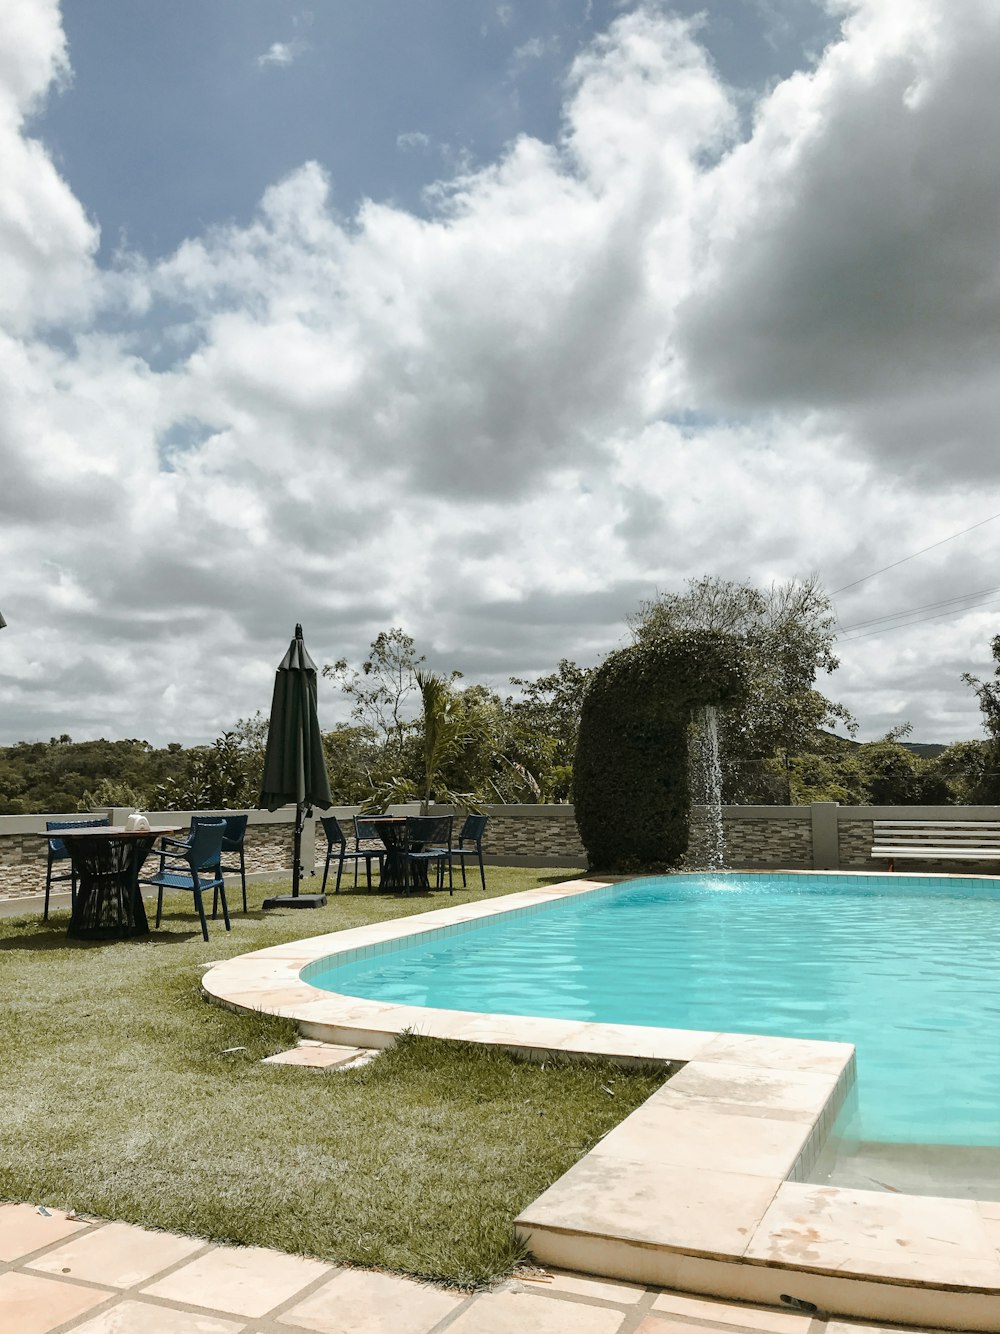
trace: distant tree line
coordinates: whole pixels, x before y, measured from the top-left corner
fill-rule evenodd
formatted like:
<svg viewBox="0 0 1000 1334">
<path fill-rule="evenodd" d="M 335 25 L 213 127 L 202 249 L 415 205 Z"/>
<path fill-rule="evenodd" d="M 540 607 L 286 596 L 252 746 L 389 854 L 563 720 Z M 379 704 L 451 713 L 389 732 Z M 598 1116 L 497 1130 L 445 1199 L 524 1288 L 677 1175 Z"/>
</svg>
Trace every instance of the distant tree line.
<svg viewBox="0 0 1000 1334">
<path fill-rule="evenodd" d="M 954 744 L 933 755 L 921 754 L 906 744 L 907 724 L 878 741 L 860 744 L 850 739 L 857 727 L 846 709 L 817 690 L 816 679 L 835 670 L 833 606 L 814 580 L 792 581 L 763 590 L 746 583 L 704 577 L 690 582 L 685 592 L 661 595 L 642 605 L 628 623 L 636 644 L 679 632 L 715 631 L 739 641 L 750 681 L 745 705 L 721 716 L 724 801 L 781 805 L 822 800 L 879 805 L 1000 803 L 1000 635 L 991 644 L 996 667 L 992 680 L 962 677 L 978 696 L 988 738 Z M 360 665 L 341 660 L 323 667 L 322 676 L 338 692 L 346 717 L 323 736 L 332 793 L 337 804 L 381 806 L 393 800 L 456 801 L 466 804 L 570 801 L 573 794 L 573 765 L 583 699 L 596 670 L 562 658 L 553 671 L 532 680 L 512 676 L 505 692 L 480 684 L 465 686 L 460 672 L 430 672 L 413 639 L 398 627 L 379 633 Z M 0 748 L 0 814 L 73 811 L 108 805 L 184 809 L 253 807 L 260 791 L 268 719 L 260 713 L 225 730 L 208 746 L 155 748 L 144 740 L 72 742 L 68 735 Z M 321 718 L 331 707 L 321 698 Z"/>
</svg>

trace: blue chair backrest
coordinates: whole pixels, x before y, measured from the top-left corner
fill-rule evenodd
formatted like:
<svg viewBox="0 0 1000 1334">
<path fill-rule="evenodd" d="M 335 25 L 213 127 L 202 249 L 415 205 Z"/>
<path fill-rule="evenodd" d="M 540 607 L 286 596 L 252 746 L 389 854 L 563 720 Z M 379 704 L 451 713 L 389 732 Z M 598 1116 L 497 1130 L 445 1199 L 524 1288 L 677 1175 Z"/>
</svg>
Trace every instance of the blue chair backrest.
<svg viewBox="0 0 1000 1334">
<path fill-rule="evenodd" d="M 328 842 L 328 847 L 332 847 L 335 843 L 346 847 L 346 836 L 336 816 L 329 816 L 320 818 L 320 822 L 324 829 Z"/>
<path fill-rule="evenodd" d="M 453 816 L 410 816 L 406 822 L 406 835 L 409 842 L 420 843 L 426 846 L 450 846 L 453 821 Z"/>
<path fill-rule="evenodd" d="M 380 841 L 380 836 L 371 817 L 354 816 L 355 837 L 358 844 L 364 841 Z"/>
<path fill-rule="evenodd" d="M 61 821 L 46 821 L 46 831 L 78 828 L 105 827 L 110 826 L 110 819 L 102 816 L 102 818 Z M 64 840 L 57 838 L 49 839 L 50 856 L 55 859 L 63 858 L 69 855 Z"/>
<path fill-rule="evenodd" d="M 184 856 L 191 866 L 197 870 L 210 869 L 218 865 L 221 859 L 222 842 L 226 826 L 222 817 L 214 820 L 204 817 L 195 817 L 198 823 L 192 822 L 192 837 Z"/>
<path fill-rule="evenodd" d="M 459 838 L 460 843 L 469 842 L 479 843 L 483 836 L 488 819 L 485 815 L 470 815 L 466 816 L 465 820 L 460 831 Z"/>
<path fill-rule="evenodd" d="M 242 848 L 248 822 L 248 816 L 243 814 L 222 817 L 226 826 L 222 844 L 223 850 L 228 851 L 238 851 Z"/>
</svg>

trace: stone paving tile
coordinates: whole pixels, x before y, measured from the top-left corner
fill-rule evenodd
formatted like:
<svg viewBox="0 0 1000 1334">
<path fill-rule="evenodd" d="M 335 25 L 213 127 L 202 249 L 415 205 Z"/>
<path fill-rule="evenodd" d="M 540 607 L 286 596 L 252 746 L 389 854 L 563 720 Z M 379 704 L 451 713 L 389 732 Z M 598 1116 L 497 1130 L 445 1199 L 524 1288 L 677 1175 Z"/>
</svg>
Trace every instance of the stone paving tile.
<svg viewBox="0 0 1000 1334">
<path fill-rule="evenodd" d="M 898 1326 L 886 1326 L 846 1321 L 835 1320 L 829 1322 L 825 1328 L 824 1334 L 946 1334 L 940 1330 L 903 1330 Z"/>
<path fill-rule="evenodd" d="M 51 1210 L 47 1216 L 39 1213 L 35 1206 L 28 1204 L 2 1204 L 0 1208 L 0 1262 L 12 1262 L 73 1234 L 88 1226 L 86 1222 L 68 1219 L 63 1211 Z"/>
<path fill-rule="evenodd" d="M 312 1042 L 264 1058 L 263 1063 L 275 1065 L 286 1065 L 320 1069 L 329 1069 L 352 1062 L 362 1056 L 362 1048 Z"/>
<path fill-rule="evenodd" d="M 111 1293 L 94 1288 L 87 1288 L 74 1284 L 61 1282 L 45 1277 L 12 1271 L 0 1275 L 0 1328 L 7 1334 L 49 1334 L 58 1327 L 107 1300 Z"/>
<path fill-rule="evenodd" d="M 813 1319 L 799 1313 L 743 1305 L 568 1272 L 538 1269 L 492 1292 L 470 1296 L 380 1272 L 338 1269 L 328 1264 L 256 1248 L 222 1246 L 121 1224 L 70 1220 L 58 1210 L 44 1216 L 28 1205 L 0 1205 L 0 1234 L 13 1258 L 0 1261 L 0 1334 L 252 1334 L 516 1334 L 884 1334 L 903 1331 L 862 1321 Z M 137 1293 L 136 1286 L 170 1265 L 181 1266 Z M 942 1334 L 925 1328 L 909 1327 L 909 1334 Z"/>
<path fill-rule="evenodd" d="M 243 1323 L 205 1313 L 195 1313 L 162 1307 L 147 1302 L 125 1299 L 106 1311 L 72 1327 L 72 1334 L 240 1334 L 248 1327 Z"/>
<path fill-rule="evenodd" d="M 772 1334 L 813 1334 L 813 1321 L 811 1315 L 764 1308 L 753 1308 L 672 1292 L 658 1294 L 652 1305 L 652 1313 L 661 1313 L 714 1323 L 712 1327 L 722 1330 L 757 1330 Z"/>
<path fill-rule="evenodd" d="M 615 1281 L 560 1271 L 550 1271 L 542 1281 L 525 1284 L 525 1290 L 537 1289 L 542 1292 L 570 1293 L 583 1297 L 626 1305 L 636 1304 L 648 1291 L 640 1285 Z"/>
<path fill-rule="evenodd" d="M 333 1272 L 331 1265 L 257 1247 L 219 1246 L 182 1267 L 164 1279 L 143 1289 L 143 1294 L 206 1308 L 223 1313 L 254 1317 L 262 1316 L 292 1298 L 300 1291 L 324 1275 Z"/>
<path fill-rule="evenodd" d="M 428 1334 L 439 1322 L 467 1300 L 464 1295 L 425 1285 L 400 1277 L 373 1271 L 352 1270 L 340 1273 L 301 1302 L 278 1317 L 278 1323 L 295 1329 L 312 1331 L 316 1334 Z"/>
<path fill-rule="evenodd" d="M 627 1318 L 624 1312 L 613 1308 L 566 1301 L 533 1292 L 502 1291 L 481 1295 L 447 1327 L 449 1334 L 618 1334 Z"/>
<path fill-rule="evenodd" d="M 172 1234 L 150 1231 L 123 1223 L 108 1223 L 68 1242 L 36 1260 L 28 1262 L 27 1268 L 54 1275 L 62 1275 L 115 1288 L 128 1288 L 150 1280 L 157 1274 L 204 1248 L 204 1241 Z"/>
</svg>

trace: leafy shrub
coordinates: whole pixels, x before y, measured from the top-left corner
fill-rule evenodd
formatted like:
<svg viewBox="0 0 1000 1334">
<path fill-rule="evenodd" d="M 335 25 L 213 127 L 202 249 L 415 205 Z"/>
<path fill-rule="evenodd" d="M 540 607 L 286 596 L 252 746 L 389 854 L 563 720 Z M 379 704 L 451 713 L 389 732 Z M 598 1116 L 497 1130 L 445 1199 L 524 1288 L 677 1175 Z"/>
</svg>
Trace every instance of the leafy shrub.
<svg viewBox="0 0 1000 1334">
<path fill-rule="evenodd" d="M 688 848 L 689 801 L 687 729 L 693 709 L 703 705 L 733 705 L 742 698 L 746 677 L 746 656 L 740 640 L 716 630 L 647 635 L 641 642 L 612 654 L 598 668 L 584 698 L 574 770 L 575 816 L 591 865 L 610 872 L 656 869 L 675 864 Z"/>
</svg>

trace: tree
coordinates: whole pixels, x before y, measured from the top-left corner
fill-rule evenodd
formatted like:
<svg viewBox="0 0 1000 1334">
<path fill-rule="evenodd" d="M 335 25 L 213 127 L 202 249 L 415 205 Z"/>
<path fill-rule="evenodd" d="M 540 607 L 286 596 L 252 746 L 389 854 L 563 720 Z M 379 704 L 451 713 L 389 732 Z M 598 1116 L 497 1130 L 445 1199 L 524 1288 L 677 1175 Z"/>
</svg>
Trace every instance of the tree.
<svg viewBox="0 0 1000 1334">
<path fill-rule="evenodd" d="M 826 698 L 813 687 L 818 671 L 829 675 L 839 664 L 833 652 L 835 618 L 832 605 L 814 577 L 773 585 L 766 592 L 748 583 L 708 576 L 689 582 L 685 593 L 664 594 L 644 603 L 628 623 L 638 645 L 660 635 L 696 630 L 715 631 L 740 639 L 746 648 L 748 678 L 745 702 L 725 714 L 722 727 L 724 791 L 727 801 L 788 801 L 790 757 L 815 746 L 818 730 L 838 722 L 853 730 L 855 721 L 844 707 Z"/>
<path fill-rule="evenodd" d="M 962 805 L 996 804 L 996 764 L 991 742 L 982 740 L 971 740 L 954 743 L 930 761 L 930 767 L 946 786 L 954 803 Z"/>
<path fill-rule="evenodd" d="M 414 719 L 408 716 L 406 701 L 417 689 L 417 674 L 426 658 L 416 656 L 414 639 L 398 627 L 379 634 L 370 646 L 369 654 L 359 669 L 351 667 L 345 658 L 322 667 L 322 676 L 333 681 L 351 703 L 351 716 L 357 725 L 369 729 L 381 746 L 390 765 L 398 765 L 402 758 L 407 737 L 414 729 Z"/>
<path fill-rule="evenodd" d="M 573 767 L 584 697 L 597 668 L 582 668 L 569 659 L 560 659 L 557 671 L 531 681 L 515 677 L 510 678 L 510 684 L 521 688 L 521 697 L 506 699 L 506 707 L 510 716 L 509 748 L 513 759 L 534 775 L 539 789 L 538 801 L 568 801 L 572 785 Z"/>
<path fill-rule="evenodd" d="M 77 811 L 84 812 L 109 807 L 136 809 L 146 809 L 149 805 L 149 795 L 146 791 L 135 786 L 127 781 L 104 778 L 93 788 L 85 791 L 77 804 Z"/>
<path fill-rule="evenodd" d="M 255 807 L 260 795 L 269 720 L 259 710 L 252 718 L 239 720 L 231 730 L 225 731 L 209 746 L 196 747 L 184 752 L 184 767 L 179 774 L 157 787 L 155 799 L 160 808 L 168 810 L 242 809 Z"/>
<path fill-rule="evenodd" d="M 996 664 L 993 679 L 984 681 L 968 672 L 962 674 L 962 681 L 973 688 L 978 700 L 988 738 L 983 747 L 981 755 L 977 757 L 975 777 L 966 785 L 974 804 L 1000 804 L 1000 634 L 991 640 L 991 653 Z"/>
<path fill-rule="evenodd" d="M 355 805 L 366 801 L 379 780 L 377 776 L 383 757 L 372 727 L 343 725 L 323 734 L 323 744 L 332 797 L 336 804 Z"/>
<path fill-rule="evenodd" d="M 421 696 L 422 712 L 418 725 L 420 764 L 419 778 L 415 780 L 407 774 L 398 774 L 384 782 L 372 795 L 372 804 L 381 806 L 390 802 L 401 802 L 420 799 L 422 815 L 427 813 L 431 803 L 450 803 L 473 809 L 480 805 L 479 795 L 473 791 L 454 791 L 447 782 L 447 769 L 470 739 L 466 731 L 468 719 L 459 704 L 460 692 L 456 692 L 453 681 L 441 675 L 418 668 L 414 676 Z"/>
<path fill-rule="evenodd" d="M 947 771 L 939 762 L 941 757 L 930 759 L 914 752 L 902 740 L 912 728 L 905 722 L 877 740 L 860 744 L 832 735 L 819 735 L 814 750 L 794 757 L 791 764 L 792 794 L 796 804 L 817 801 L 836 801 L 845 805 L 950 805 L 957 799 L 956 790 Z"/>
</svg>

